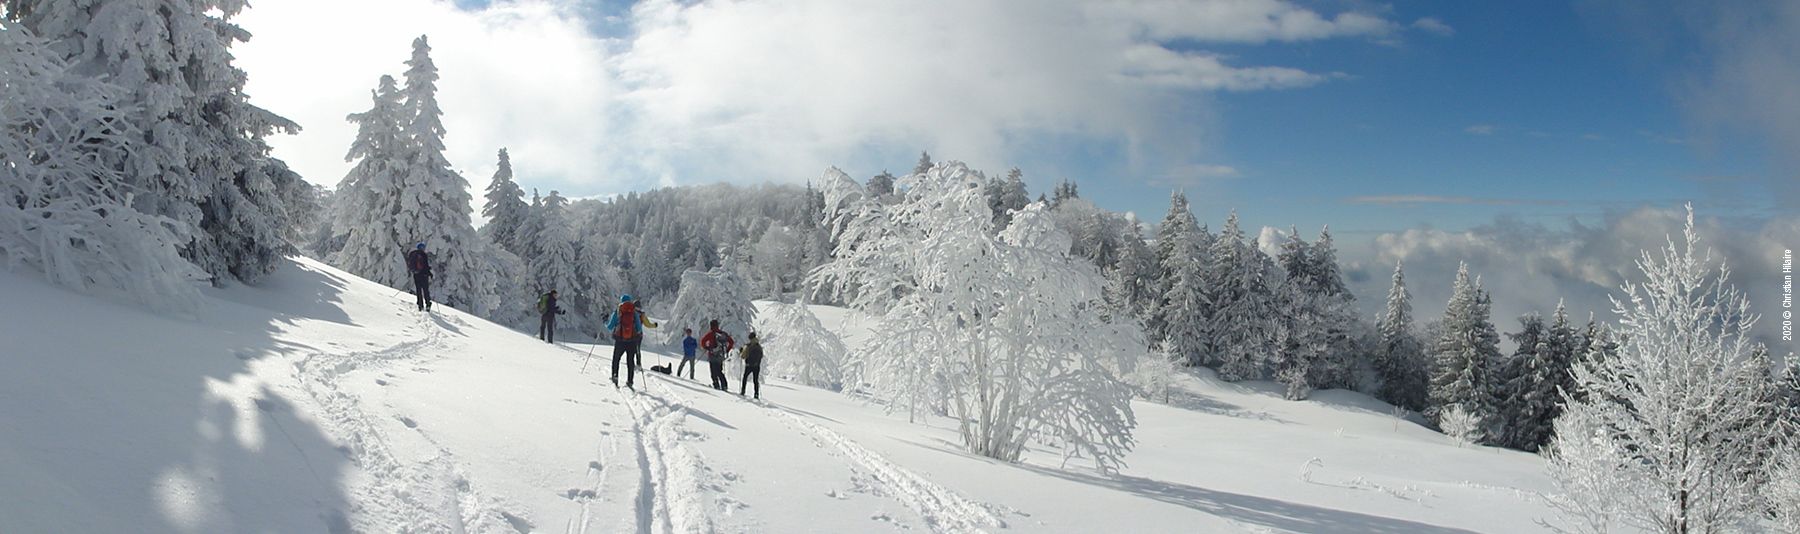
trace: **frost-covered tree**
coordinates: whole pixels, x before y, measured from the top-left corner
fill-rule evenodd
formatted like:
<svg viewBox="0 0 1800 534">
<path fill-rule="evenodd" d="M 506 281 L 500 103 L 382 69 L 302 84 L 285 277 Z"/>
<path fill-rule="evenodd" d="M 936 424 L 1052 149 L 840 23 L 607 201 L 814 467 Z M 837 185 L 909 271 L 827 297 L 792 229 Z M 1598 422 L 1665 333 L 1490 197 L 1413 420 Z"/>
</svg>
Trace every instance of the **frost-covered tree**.
<svg viewBox="0 0 1800 534">
<path fill-rule="evenodd" d="M 1078 191 L 1078 187 L 1074 182 L 1064 179 L 1054 188 L 1051 199 L 1051 207 L 1060 206 L 1062 203 L 1079 197 Z"/>
<path fill-rule="evenodd" d="M 921 155 L 914 168 L 911 174 L 920 175 L 927 173 L 936 166 L 933 162 L 927 151 L 921 151 Z"/>
<path fill-rule="evenodd" d="M 1452 295 L 1429 353 L 1433 363 L 1430 380 L 1428 415 L 1441 422 L 1441 412 L 1452 405 L 1460 405 L 1470 415 L 1484 419 L 1491 416 L 1494 405 L 1488 385 L 1490 367 L 1499 357 L 1499 336 L 1491 321 L 1491 303 L 1487 294 L 1469 273 L 1464 263 L 1459 268 Z"/>
<path fill-rule="evenodd" d="M 1206 297 L 1206 252 L 1198 223 L 1183 192 L 1172 192 L 1170 209 L 1158 230 L 1155 252 L 1157 285 L 1151 290 L 1156 299 L 1147 316 L 1145 327 L 1150 338 L 1159 343 L 1166 340 L 1171 342 L 1171 349 L 1184 358 L 1188 365 L 1200 365 L 1212 353 L 1206 342 L 1206 326 L 1211 307 Z"/>
<path fill-rule="evenodd" d="M 1746 295 L 1727 285 L 1728 270 L 1709 268 L 1710 254 L 1699 250 L 1699 237 L 1690 207 L 1683 244 L 1672 241 L 1655 256 L 1646 250 L 1637 264 L 1645 280 L 1622 285 L 1625 300 L 1613 299 L 1620 325 L 1618 353 L 1604 359 L 1584 359 L 1573 366 L 1575 386 L 1583 395 L 1566 395 L 1564 415 L 1556 421 L 1549 468 L 1562 493 L 1555 501 L 1564 518 L 1585 531 L 1602 532 L 1623 526 L 1670 534 L 1749 531 L 1760 520 L 1767 454 L 1779 442 L 1773 421 L 1771 364 L 1767 352 L 1751 340 L 1750 330 L 1756 319 Z"/>
<path fill-rule="evenodd" d="M 1118 378 L 1130 372 L 1145 343 L 1135 324 L 1105 322 L 1100 301 L 1104 279 L 1093 265 L 1069 255 L 1070 241 L 1040 203 L 1016 212 L 1012 225 L 996 236 L 991 213 L 981 187 L 985 178 L 952 161 L 900 179 L 907 198 L 879 214 L 884 222 L 848 235 L 836 252 L 836 260 L 816 272 L 828 284 L 856 286 L 853 306 L 883 316 L 871 341 L 853 352 L 847 365 L 846 387 L 883 399 L 895 410 L 939 410 L 957 419 L 965 445 L 976 454 L 1013 461 L 1032 440 L 1063 446 L 1066 454 L 1090 457 L 1101 471 L 1115 469 L 1132 442 L 1129 434 L 1136 423 L 1129 404 L 1132 389 Z M 891 271 L 863 277 L 849 274 L 866 268 Z M 893 292 L 895 280 L 906 286 Z"/>
<path fill-rule="evenodd" d="M 1157 344 L 1156 350 L 1144 353 L 1135 370 L 1127 379 L 1144 399 L 1168 403 L 1173 389 L 1175 379 L 1186 359 L 1176 352 L 1171 341 L 1165 340 Z"/>
<path fill-rule="evenodd" d="M 444 155 L 442 113 L 436 98 L 438 71 L 429 54 L 430 50 L 426 36 L 414 39 L 412 57 L 407 61 L 404 112 L 403 134 L 411 140 L 403 182 L 400 215 L 394 220 L 398 233 L 429 245 L 436 253 L 433 266 L 439 272 L 433 283 L 433 295 L 445 303 L 479 315 L 486 315 L 500 304 L 494 290 L 502 275 L 489 269 L 485 243 L 477 237 L 471 222 L 472 203 L 468 182 L 451 167 Z"/>
<path fill-rule="evenodd" d="M 489 220 L 480 230 L 490 243 L 517 256 L 524 256 L 525 243 L 519 239 L 520 230 L 531 213 L 532 206 L 523 200 L 524 192 L 514 180 L 510 158 L 506 149 L 501 147 L 498 152 L 498 167 L 485 196 L 486 201 L 481 214 Z"/>
<path fill-rule="evenodd" d="M 996 230 L 1003 230 L 1012 218 L 1009 212 L 1023 208 L 1031 202 L 1030 198 L 1025 185 L 1022 180 L 1022 171 L 1015 167 L 1009 171 L 1005 178 L 990 178 L 985 187 L 985 192 L 988 198 L 990 208 L 994 215 Z"/>
<path fill-rule="evenodd" d="M 233 279 L 252 282 L 274 270 L 293 248 L 289 239 L 295 238 L 286 201 L 303 196 L 307 183 L 270 159 L 264 138 L 278 131 L 297 132 L 298 125 L 249 103 L 243 91 L 246 75 L 231 64 L 230 45 L 249 39 L 249 33 L 229 21 L 248 4 L 237 0 L 6 0 L 4 15 L 52 43 L 48 46 L 78 75 L 106 80 L 123 90 L 114 100 L 119 120 L 130 124 L 129 136 L 117 139 L 125 148 L 124 160 L 112 162 L 130 187 L 132 206 L 139 213 L 167 217 L 194 231 L 181 234 L 181 254 L 221 283 Z"/>
<path fill-rule="evenodd" d="M 756 310 L 750 299 L 750 288 L 731 266 L 721 266 L 708 271 L 687 270 L 681 274 L 679 291 L 669 319 L 664 322 L 662 337 L 665 344 L 677 344 L 681 341 L 684 329 L 693 329 L 697 334 L 707 331 L 710 321 L 717 320 L 721 329 L 727 332 L 742 345 L 756 317 Z"/>
<path fill-rule="evenodd" d="M 586 323 L 583 312 L 590 307 L 591 294 L 580 283 L 577 242 L 566 213 L 567 200 L 553 190 L 542 201 L 535 215 L 544 222 L 543 228 L 536 236 L 536 241 L 531 244 L 534 256 L 530 264 L 531 275 L 530 294 L 539 295 L 556 289 L 567 304 L 563 306 L 572 316 L 558 322 L 558 329 L 573 332 Z M 585 301 L 576 307 L 576 301 Z"/>
<path fill-rule="evenodd" d="M 1553 433 L 1553 421 L 1561 412 L 1562 391 L 1574 388 L 1569 370 L 1573 361 L 1585 348 L 1586 342 L 1577 328 L 1570 324 L 1565 308 L 1560 303 L 1549 324 L 1533 313 L 1520 318 L 1521 332 L 1508 335 L 1518 345 L 1514 353 L 1497 371 L 1495 383 L 1499 398 L 1505 399 L 1497 408 L 1497 416 L 1501 423 L 1496 445 L 1534 452 L 1548 443 Z"/>
<path fill-rule="evenodd" d="M 180 256 L 178 249 L 191 229 L 178 221 L 137 211 L 133 206 L 130 184 L 116 166 L 127 158 L 129 142 L 136 134 L 118 109 L 123 90 L 101 80 L 71 74 L 60 56 L 50 50 L 50 44 L 15 25 L 0 20 L 0 156 L 0 239 L 0 246 L 9 266 L 26 265 L 42 270 L 50 281 L 84 292 L 95 286 L 119 289 L 145 305 L 157 310 L 186 311 L 198 306 L 200 294 L 191 284 L 206 275 Z"/>
<path fill-rule="evenodd" d="M 1283 311 L 1279 314 L 1280 358 L 1274 364 L 1279 380 L 1290 386 L 1290 398 L 1305 398 L 1301 391 L 1324 387 L 1353 387 L 1358 385 L 1354 377 L 1365 370 L 1356 341 L 1359 324 L 1353 297 L 1344 286 L 1328 229 L 1325 229 L 1316 243 L 1308 244 L 1298 237 L 1297 231 L 1291 230 L 1276 260 L 1285 276 L 1275 293 L 1276 304 Z"/>
<path fill-rule="evenodd" d="M 1765 495 L 1770 513 L 1778 526 L 1788 532 L 1800 532 L 1800 444 L 1790 443 L 1785 446 L 1778 447 L 1775 453 L 1774 466 L 1770 471 L 1769 482 L 1765 489 Z"/>
<path fill-rule="evenodd" d="M 1206 346 L 1212 350 L 1211 358 L 1218 363 L 1219 376 L 1227 381 L 1265 379 L 1270 372 L 1268 357 L 1277 352 L 1278 304 L 1275 292 L 1281 272 L 1270 258 L 1245 241 L 1234 210 L 1209 250 L 1203 285 L 1210 315 L 1203 325 Z"/>
<path fill-rule="evenodd" d="M 1375 357 L 1375 369 L 1381 384 L 1375 396 L 1393 405 L 1420 412 L 1427 408 L 1428 375 L 1420 344 L 1412 326 L 1412 310 L 1401 263 L 1397 261 L 1386 307 L 1377 325 L 1380 338 Z"/>
<path fill-rule="evenodd" d="M 358 132 L 345 159 L 357 162 L 337 186 L 334 227 L 344 241 L 337 253 L 328 260 L 334 265 L 371 281 L 396 288 L 410 287 L 411 281 L 402 258 L 411 245 L 420 242 L 402 233 L 395 221 L 402 213 L 401 197 L 411 142 L 402 132 L 403 98 L 393 78 L 384 74 L 372 94 L 373 104 L 369 111 L 348 115 L 348 121 L 358 124 Z"/>
<path fill-rule="evenodd" d="M 1478 443 L 1486 438 L 1486 418 L 1467 410 L 1462 404 L 1451 404 L 1440 411 L 1438 424 L 1445 434 L 1453 439 L 1460 445 Z"/>
<path fill-rule="evenodd" d="M 755 327 L 765 348 L 765 369 L 770 375 L 812 386 L 836 391 L 842 389 L 842 361 L 848 351 L 837 334 L 827 329 L 805 304 L 770 303 L 756 318 Z"/>
<path fill-rule="evenodd" d="M 874 176 L 869 179 L 865 188 L 868 196 L 873 197 L 880 197 L 894 192 L 895 177 L 885 169 L 879 174 Z"/>
</svg>

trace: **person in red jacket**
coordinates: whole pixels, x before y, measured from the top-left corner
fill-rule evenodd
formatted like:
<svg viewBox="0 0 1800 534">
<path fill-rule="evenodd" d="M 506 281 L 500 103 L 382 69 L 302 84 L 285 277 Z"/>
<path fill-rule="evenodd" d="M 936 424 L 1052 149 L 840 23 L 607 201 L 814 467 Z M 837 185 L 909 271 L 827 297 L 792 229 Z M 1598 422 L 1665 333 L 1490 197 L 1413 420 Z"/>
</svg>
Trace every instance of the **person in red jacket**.
<svg viewBox="0 0 1800 534">
<path fill-rule="evenodd" d="M 618 308 L 606 327 L 613 331 L 614 353 L 612 363 L 612 382 L 616 388 L 621 356 L 625 356 L 627 371 L 627 388 L 632 388 L 635 375 L 641 361 L 641 345 L 644 327 L 655 328 L 656 324 L 648 320 L 629 295 L 624 295 Z"/>
<path fill-rule="evenodd" d="M 723 391 L 728 391 L 728 385 L 727 378 L 724 372 L 724 360 L 735 344 L 731 336 L 719 328 L 718 320 L 711 320 L 709 330 L 700 341 L 701 346 L 707 353 L 714 388 Z"/>
</svg>

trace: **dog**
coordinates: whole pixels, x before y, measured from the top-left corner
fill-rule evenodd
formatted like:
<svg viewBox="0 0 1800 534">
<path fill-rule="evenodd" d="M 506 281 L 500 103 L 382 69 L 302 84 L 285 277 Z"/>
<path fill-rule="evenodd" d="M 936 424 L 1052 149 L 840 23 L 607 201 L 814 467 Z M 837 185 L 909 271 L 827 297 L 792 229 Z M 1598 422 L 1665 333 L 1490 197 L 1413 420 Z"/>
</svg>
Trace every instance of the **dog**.
<svg viewBox="0 0 1800 534">
<path fill-rule="evenodd" d="M 668 365 L 654 365 L 650 367 L 650 371 L 658 372 L 666 375 L 671 373 L 671 367 Z"/>
</svg>

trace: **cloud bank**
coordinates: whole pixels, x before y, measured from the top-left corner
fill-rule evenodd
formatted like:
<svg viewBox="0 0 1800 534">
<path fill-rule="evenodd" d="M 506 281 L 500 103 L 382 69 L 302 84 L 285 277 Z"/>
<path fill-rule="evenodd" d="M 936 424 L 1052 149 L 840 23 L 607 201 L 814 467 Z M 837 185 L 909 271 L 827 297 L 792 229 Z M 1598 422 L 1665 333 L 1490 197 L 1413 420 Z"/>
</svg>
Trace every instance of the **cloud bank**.
<svg viewBox="0 0 1800 534">
<path fill-rule="evenodd" d="M 495 150 L 508 147 L 522 180 L 596 195 L 680 183 L 763 180 L 802 181 L 828 165 L 859 166 L 912 160 L 920 148 L 993 170 L 1009 167 L 1024 151 L 1047 145 L 1095 146 L 1154 177 L 1234 177 L 1238 171 L 1200 158 L 1211 128 L 1206 93 L 1295 89 L 1329 82 L 1343 74 L 1245 62 L 1196 48 L 1196 43 L 1274 44 L 1338 38 L 1389 40 L 1404 31 L 1444 32 L 1441 22 L 1404 25 L 1372 12 L 1323 13 L 1281 0 L 1074 0 L 1048 1 L 874 0 L 850 3 L 831 0 L 641 0 L 611 20 L 587 20 L 596 9 L 584 2 L 536 0 L 497 1 L 475 11 L 432 0 L 317 0 L 260 3 L 235 20 L 256 36 L 236 50 L 255 103 L 302 123 L 304 134 L 273 140 L 277 154 L 314 182 L 333 184 L 349 169 L 341 158 L 355 132 L 342 117 L 369 107 L 368 92 L 382 73 L 399 74 L 412 37 L 429 34 L 438 66 L 450 160 L 479 187 L 491 176 Z M 605 38 L 589 30 L 601 26 L 612 29 Z"/>
<path fill-rule="evenodd" d="M 1402 261 L 1418 324 L 1440 317 L 1450 296 L 1452 283 L 1459 263 L 1465 261 L 1494 296 L 1493 319 L 1503 333 L 1518 330 L 1517 316 L 1531 311 L 1549 315 L 1560 300 L 1566 303 L 1572 316 L 1584 320 L 1592 313 L 1602 320 L 1615 320 L 1609 296 L 1620 296 L 1622 283 L 1643 281 L 1636 264 L 1644 250 L 1655 251 L 1667 245 L 1669 237 L 1680 239 L 1686 212 L 1680 207 L 1662 208 L 1644 207 L 1608 216 L 1603 224 L 1591 227 L 1572 222 L 1568 228 L 1556 229 L 1507 217 L 1462 233 L 1417 229 L 1377 236 L 1367 250 L 1345 250 L 1347 277 L 1364 310 L 1370 316 L 1383 307 L 1394 265 Z M 1781 294 L 1779 264 L 1782 251 L 1800 248 L 1800 215 L 1775 218 L 1748 228 L 1701 211 L 1696 214 L 1703 247 L 1710 248 L 1715 262 L 1723 261 L 1730 270 L 1730 282 L 1750 296 L 1754 310 L 1764 316 L 1755 332 L 1777 355 L 1800 349 L 1800 345 L 1780 342 L 1775 336 Z"/>
</svg>

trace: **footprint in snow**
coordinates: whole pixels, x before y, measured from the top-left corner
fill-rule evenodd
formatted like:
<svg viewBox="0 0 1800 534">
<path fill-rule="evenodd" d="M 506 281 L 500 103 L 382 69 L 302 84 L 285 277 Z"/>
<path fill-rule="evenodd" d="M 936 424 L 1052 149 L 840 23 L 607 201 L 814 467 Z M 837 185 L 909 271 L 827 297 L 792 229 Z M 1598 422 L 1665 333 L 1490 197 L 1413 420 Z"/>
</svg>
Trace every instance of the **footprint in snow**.
<svg viewBox="0 0 1800 534">
<path fill-rule="evenodd" d="M 417 422 L 407 417 L 402 416 L 398 418 L 406 427 L 411 428 L 417 428 Z"/>
<path fill-rule="evenodd" d="M 383 386 L 387 386 L 390 384 L 386 380 L 378 379 L 374 381 L 379 385 Z"/>
<path fill-rule="evenodd" d="M 535 525 L 525 519 L 504 511 L 498 512 L 509 524 L 514 530 L 521 534 L 528 534 L 532 532 L 535 527 Z"/>
</svg>

